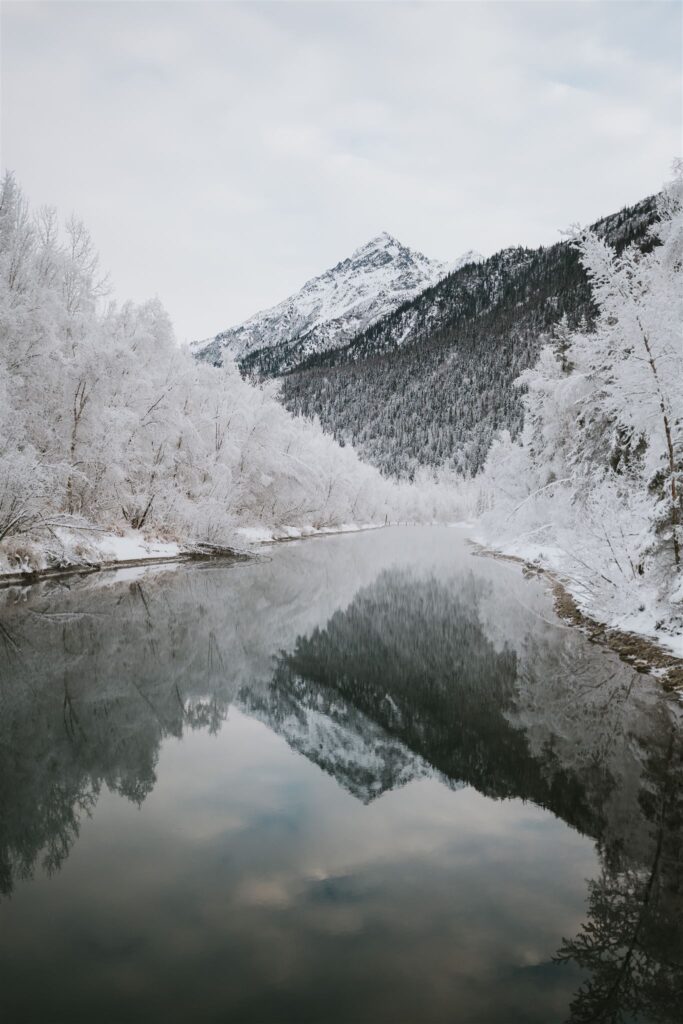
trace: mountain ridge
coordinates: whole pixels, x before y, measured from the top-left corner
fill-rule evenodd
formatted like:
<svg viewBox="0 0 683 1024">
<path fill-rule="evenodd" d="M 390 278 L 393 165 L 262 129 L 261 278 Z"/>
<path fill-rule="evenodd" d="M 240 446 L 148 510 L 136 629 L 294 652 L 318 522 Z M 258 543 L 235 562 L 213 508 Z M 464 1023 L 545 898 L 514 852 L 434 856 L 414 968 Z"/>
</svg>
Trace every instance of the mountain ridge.
<svg viewBox="0 0 683 1024">
<path fill-rule="evenodd" d="M 219 365 L 226 353 L 241 362 L 260 350 L 270 350 L 269 363 L 277 362 L 277 372 L 285 372 L 309 356 L 332 349 L 344 343 L 464 263 L 482 258 L 472 251 L 451 262 L 430 259 L 423 254 L 404 245 L 384 230 L 353 251 L 351 255 L 306 282 L 301 289 L 275 305 L 256 313 L 241 324 L 231 327 L 211 338 L 190 345 L 195 358 Z"/>
</svg>

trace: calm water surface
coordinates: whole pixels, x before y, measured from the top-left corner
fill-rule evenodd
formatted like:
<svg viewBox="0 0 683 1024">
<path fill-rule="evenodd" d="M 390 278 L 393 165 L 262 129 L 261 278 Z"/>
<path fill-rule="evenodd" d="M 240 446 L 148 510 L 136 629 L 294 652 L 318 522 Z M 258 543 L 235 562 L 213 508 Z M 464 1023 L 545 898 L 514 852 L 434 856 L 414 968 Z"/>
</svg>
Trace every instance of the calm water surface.
<svg viewBox="0 0 683 1024">
<path fill-rule="evenodd" d="M 460 530 L 403 528 L 274 546 L 253 562 L 64 580 L 0 594 L 0 1018 L 3 1022 L 115 1024 L 188 1021 L 257 1024 L 562 1024 L 566 1022 L 680 1022 L 683 1003 L 683 706 L 663 696 L 655 682 L 556 621 L 543 581 L 524 579 L 518 567 L 471 555 Z"/>
</svg>

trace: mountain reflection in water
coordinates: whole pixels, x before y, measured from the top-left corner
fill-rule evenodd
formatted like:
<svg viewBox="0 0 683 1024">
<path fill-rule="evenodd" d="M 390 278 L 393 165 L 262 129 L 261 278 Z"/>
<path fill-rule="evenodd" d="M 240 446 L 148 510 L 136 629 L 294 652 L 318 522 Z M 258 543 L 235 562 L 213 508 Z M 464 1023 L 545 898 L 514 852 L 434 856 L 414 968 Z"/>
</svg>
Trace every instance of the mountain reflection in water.
<svg viewBox="0 0 683 1024">
<path fill-rule="evenodd" d="M 207 855 L 202 846 L 166 877 L 161 895 L 171 906 L 185 885 L 195 896 L 177 912 L 190 916 L 182 943 L 200 944 L 204 995 L 194 992 L 194 1019 L 250 1021 L 408 1021 L 419 1011 L 423 1021 L 678 1021 L 683 1003 L 683 748 L 680 705 L 664 698 L 654 682 L 554 620 L 541 583 L 524 581 L 516 569 L 470 556 L 457 531 L 405 529 L 284 546 L 256 564 L 184 567 L 170 573 L 53 584 L 0 595 L 0 889 L 5 899 L 0 957 L 11 1020 L 183 1020 L 183 1003 L 102 968 L 123 954 L 102 942 L 93 990 L 50 980 L 44 1006 L 21 986 L 47 953 L 40 932 L 48 908 L 29 894 L 55 885 L 89 815 L 96 826 L 107 790 L 146 810 L 164 781 L 163 754 L 171 742 L 206 733 L 222 743 L 230 710 L 251 746 L 224 754 L 242 761 L 246 790 L 221 794 L 232 815 L 246 819 L 254 841 L 240 853 L 239 833 L 225 833 L 212 890 L 187 867 Z M 453 888 L 474 871 L 446 852 L 438 860 L 412 836 L 399 867 L 389 846 L 402 843 L 400 803 L 395 806 L 397 830 L 385 846 L 377 837 L 371 868 L 322 875 L 291 892 L 279 881 L 299 858 L 315 862 L 325 829 L 370 834 L 389 791 L 408 808 L 411 784 L 427 786 L 420 816 L 438 805 L 439 825 L 463 812 L 463 830 L 484 807 L 501 835 L 519 829 L 525 801 L 547 812 L 523 824 L 527 854 L 541 859 L 543 872 L 562 888 L 567 830 L 553 834 L 548 858 L 540 852 L 555 818 L 594 842 L 600 863 L 579 907 L 543 959 L 512 968 L 515 929 L 537 943 L 545 907 L 521 899 L 508 922 Z M 250 719 L 262 723 L 294 752 L 278 765 L 289 796 L 278 811 L 250 804 L 250 779 L 272 795 L 276 782 L 263 780 Z M 94 849 L 69 879 L 69 934 L 75 960 L 91 911 L 79 903 L 80 880 L 95 872 L 101 884 L 146 889 Z M 358 963 L 336 937 L 309 949 L 313 905 L 322 899 L 354 933 Z M 203 746 L 194 765 L 207 820 L 226 811 L 208 782 L 216 756 Z M 202 921 L 199 906 L 219 907 L 237 891 L 256 894 L 235 924 Z M 437 919 L 440 893 L 450 910 L 425 968 L 418 949 L 431 922 L 419 910 L 419 891 Z M 462 963 L 464 948 L 449 933 L 462 909 L 475 948 L 490 949 L 491 963 Z M 314 978 L 283 962 L 273 978 L 268 959 L 283 956 L 283 935 L 315 965 Z M 358 802 L 359 812 L 329 794 L 320 802 L 315 765 Z M 519 886 L 519 869 L 500 847 L 496 885 Z M 254 931 L 249 967 L 237 969 L 235 943 Z M 416 1004 L 400 991 L 409 963 L 418 974 Z M 149 850 L 130 861 L 154 873 L 158 850 L 153 834 Z M 171 803 L 163 819 L 180 825 L 191 812 Z M 249 876 L 250 867 L 265 858 L 269 880 Z M 470 788 L 472 798 L 452 794 L 452 813 L 439 793 Z M 141 925 L 118 922 L 133 947 Z M 390 907 L 405 896 L 404 913 L 399 925 Z M 349 983 L 343 999 L 329 1000 L 344 979 Z M 136 826 L 125 830 L 125 844 L 135 845 Z M 229 986 L 216 982 L 234 967 Z M 491 857 L 483 844 L 474 856 Z"/>
</svg>

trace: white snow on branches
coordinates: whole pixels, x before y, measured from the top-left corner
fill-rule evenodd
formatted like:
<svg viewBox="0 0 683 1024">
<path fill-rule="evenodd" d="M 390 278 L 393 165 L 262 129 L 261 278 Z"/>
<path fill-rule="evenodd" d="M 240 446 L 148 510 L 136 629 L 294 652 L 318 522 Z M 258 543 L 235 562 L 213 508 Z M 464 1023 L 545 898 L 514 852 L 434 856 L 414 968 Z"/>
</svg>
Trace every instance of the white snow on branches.
<svg viewBox="0 0 683 1024">
<path fill-rule="evenodd" d="M 653 635 L 683 655 L 683 176 L 678 164 L 673 181 L 664 189 L 649 252 L 630 247 L 618 255 L 595 234 L 578 229 L 573 233 L 600 312 L 595 330 L 570 332 L 562 323 L 543 350 L 536 366 L 522 375 L 518 383 L 525 388 L 525 425 L 519 444 L 504 436 L 493 445 L 482 478 L 482 501 L 488 508 L 480 524 L 485 541 L 557 570 L 581 604 L 594 617 L 622 628 Z"/>
</svg>

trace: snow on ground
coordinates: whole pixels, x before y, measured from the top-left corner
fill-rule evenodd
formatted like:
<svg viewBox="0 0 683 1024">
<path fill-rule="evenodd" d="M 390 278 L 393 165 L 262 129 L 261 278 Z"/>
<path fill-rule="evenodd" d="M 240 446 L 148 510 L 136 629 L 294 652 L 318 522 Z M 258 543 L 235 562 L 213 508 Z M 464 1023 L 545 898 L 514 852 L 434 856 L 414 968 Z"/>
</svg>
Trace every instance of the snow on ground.
<svg viewBox="0 0 683 1024">
<path fill-rule="evenodd" d="M 180 544 L 151 539 L 133 531 L 118 533 L 101 530 L 86 524 L 81 524 L 77 527 L 56 526 L 41 540 L 27 541 L 0 552 L 0 581 L 5 577 L 71 568 L 107 567 L 176 559 L 185 549 Z"/>
<path fill-rule="evenodd" d="M 132 532 L 120 536 L 113 534 L 105 534 L 98 542 L 97 546 L 103 562 L 119 562 L 143 560 L 154 558 L 173 558 L 178 556 L 182 549 L 177 543 L 163 542 L 146 540 L 145 538 Z"/>
<path fill-rule="evenodd" d="M 637 634 L 652 639 L 676 657 L 683 659 L 683 633 L 665 633 L 657 627 L 658 613 L 661 609 L 656 606 L 651 606 L 631 613 L 613 617 L 607 625 L 616 630 Z"/>
</svg>

